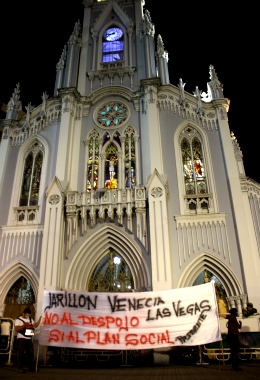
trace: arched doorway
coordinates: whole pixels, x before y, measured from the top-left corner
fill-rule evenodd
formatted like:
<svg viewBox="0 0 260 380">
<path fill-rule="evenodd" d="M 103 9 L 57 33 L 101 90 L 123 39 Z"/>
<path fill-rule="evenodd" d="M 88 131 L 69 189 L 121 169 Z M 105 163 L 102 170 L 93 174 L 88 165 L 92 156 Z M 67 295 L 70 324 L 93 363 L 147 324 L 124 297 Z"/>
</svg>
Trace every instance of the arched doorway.
<svg viewBox="0 0 260 380">
<path fill-rule="evenodd" d="M 119 254 L 118 251 L 110 247 L 102 255 L 101 254 L 94 265 L 93 263 L 93 270 L 89 273 L 89 278 L 86 284 L 86 291 L 91 292 L 125 292 L 133 292 L 135 287 L 133 275 L 129 266 L 122 254 Z M 61 347 L 57 360 L 64 362 L 77 363 L 81 362 L 86 364 L 89 360 L 93 364 L 100 365 L 100 362 L 107 363 L 110 365 L 126 365 L 126 363 L 132 363 L 138 359 L 138 350 L 131 350 L 127 351 L 119 349 L 110 350 L 102 349 L 79 349 L 75 348 Z"/>
<path fill-rule="evenodd" d="M 212 281 L 214 281 L 215 285 L 216 297 L 218 305 L 219 312 L 220 314 L 224 314 L 228 312 L 227 295 L 224 287 L 220 280 L 213 274 L 209 271 L 210 270 L 204 269 L 198 276 L 194 282 L 192 286 L 197 285 L 205 283 Z"/>
<path fill-rule="evenodd" d="M 22 275 L 13 285 L 8 292 L 5 301 L 6 306 L 4 312 L 4 317 L 9 318 L 15 319 L 21 315 L 25 307 L 29 307 L 33 313 L 31 315 L 34 319 L 34 310 L 35 296 L 29 280 Z"/>
</svg>

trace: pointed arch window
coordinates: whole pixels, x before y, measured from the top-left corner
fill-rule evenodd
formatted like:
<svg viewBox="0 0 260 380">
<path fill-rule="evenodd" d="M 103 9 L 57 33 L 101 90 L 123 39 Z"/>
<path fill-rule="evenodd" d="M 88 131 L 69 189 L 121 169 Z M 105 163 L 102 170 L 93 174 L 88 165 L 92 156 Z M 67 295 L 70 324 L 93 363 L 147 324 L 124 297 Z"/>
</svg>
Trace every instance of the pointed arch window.
<svg viewBox="0 0 260 380">
<path fill-rule="evenodd" d="M 109 62 L 122 61 L 124 58 L 124 36 L 123 31 L 119 27 L 113 26 L 108 28 L 105 32 L 103 36 L 102 43 L 102 62 Z"/>
<path fill-rule="evenodd" d="M 103 292 L 131 292 L 134 288 L 134 283 L 132 275 L 130 269 L 128 265 L 121 255 L 115 251 L 111 249 L 99 262 L 93 271 L 88 285 L 88 291 Z"/>
<path fill-rule="evenodd" d="M 136 160 L 135 143 L 134 132 L 133 128 L 129 127 L 126 131 L 125 136 L 125 186 L 127 187 L 131 187 L 133 188 L 136 184 Z"/>
<path fill-rule="evenodd" d="M 183 172 L 185 197 L 188 210 L 197 210 L 205 211 L 209 209 L 209 205 L 210 199 L 206 174 L 202 142 L 199 133 L 194 129 L 188 127 L 183 131 L 181 141 L 182 168 Z"/>
<path fill-rule="evenodd" d="M 182 141 L 181 145 L 184 176 L 186 194 L 194 194 L 199 193 L 197 194 L 207 193 L 207 186 L 204 167 L 204 162 L 201 144 L 197 137 L 193 137 L 192 142 L 185 138 Z"/>
<path fill-rule="evenodd" d="M 138 136 L 133 128 L 129 126 L 121 134 L 119 130 L 107 131 L 100 135 L 96 129 L 92 130 L 85 142 L 86 146 L 86 191 L 89 192 L 99 190 L 100 195 L 105 188 L 106 190 L 122 188 L 134 188 L 137 183 L 137 169 L 138 171 L 136 153 Z"/>
<path fill-rule="evenodd" d="M 19 206 L 33 206 L 38 205 L 40 185 L 41 175 L 43 160 L 43 146 L 39 142 L 35 142 L 30 148 L 25 160 L 23 176 Z"/>
<path fill-rule="evenodd" d="M 89 153 L 89 157 L 87 163 L 87 174 L 86 187 L 87 191 L 96 190 L 98 189 L 99 164 L 99 136 L 98 132 L 94 130 L 91 134 L 90 137 L 88 147 Z"/>
<path fill-rule="evenodd" d="M 106 149 L 105 170 L 105 188 L 108 189 L 114 189 L 118 188 L 118 173 L 119 175 L 118 166 L 118 154 L 117 147 L 112 143 L 110 143 Z"/>
</svg>

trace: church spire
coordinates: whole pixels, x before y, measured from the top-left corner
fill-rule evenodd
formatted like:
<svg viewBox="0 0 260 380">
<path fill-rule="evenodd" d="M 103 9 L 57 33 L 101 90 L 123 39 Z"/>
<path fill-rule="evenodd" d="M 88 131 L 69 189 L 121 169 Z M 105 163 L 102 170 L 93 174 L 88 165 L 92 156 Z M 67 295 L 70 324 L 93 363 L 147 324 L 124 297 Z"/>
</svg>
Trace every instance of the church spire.
<svg viewBox="0 0 260 380">
<path fill-rule="evenodd" d="M 7 105 L 6 119 L 8 119 L 17 120 L 18 118 L 19 113 L 22 109 L 22 104 L 20 100 L 20 83 L 18 83 L 15 88 L 11 98 L 10 99 Z"/>
<path fill-rule="evenodd" d="M 211 99 L 224 98 L 223 90 L 223 86 L 221 82 L 219 80 L 217 74 L 213 65 L 210 65 L 209 69 L 210 79 L 211 81 L 207 84 L 208 86 L 208 96 L 212 97 L 211 98 Z"/>
<path fill-rule="evenodd" d="M 168 53 L 164 48 L 163 40 L 162 39 L 161 35 L 158 35 L 157 40 L 157 64 L 159 73 L 158 74 L 161 80 L 162 84 L 169 84 L 169 80 L 168 61 Z"/>
</svg>

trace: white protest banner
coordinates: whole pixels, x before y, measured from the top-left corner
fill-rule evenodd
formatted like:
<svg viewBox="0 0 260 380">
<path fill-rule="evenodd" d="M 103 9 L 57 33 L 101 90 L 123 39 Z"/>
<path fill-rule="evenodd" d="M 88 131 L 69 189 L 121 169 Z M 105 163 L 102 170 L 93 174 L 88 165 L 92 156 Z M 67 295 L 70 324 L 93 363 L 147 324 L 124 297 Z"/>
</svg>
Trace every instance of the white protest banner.
<svg viewBox="0 0 260 380">
<path fill-rule="evenodd" d="M 121 349 L 125 350 L 148 349 L 173 346 L 187 346 L 200 345 L 221 340 L 214 282 L 195 286 L 164 291 L 129 293 L 105 293 L 70 291 L 44 291 L 43 304 L 43 316 L 41 324 L 39 341 L 40 345 L 94 349 Z"/>
</svg>

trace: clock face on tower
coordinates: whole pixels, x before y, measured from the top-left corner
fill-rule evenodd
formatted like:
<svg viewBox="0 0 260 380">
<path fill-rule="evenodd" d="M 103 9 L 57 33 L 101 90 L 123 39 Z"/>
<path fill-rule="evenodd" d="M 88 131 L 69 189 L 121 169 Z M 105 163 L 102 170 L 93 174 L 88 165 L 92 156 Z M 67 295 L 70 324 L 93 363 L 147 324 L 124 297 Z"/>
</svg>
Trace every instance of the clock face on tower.
<svg viewBox="0 0 260 380">
<path fill-rule="evenodd" d="M 110 41 L 115 41 L 121 38 L 123 34 L 123 32 L 120 28 L 114 27 L 107 29 L 104 35 L 105 40 Z"/>
</svg>

